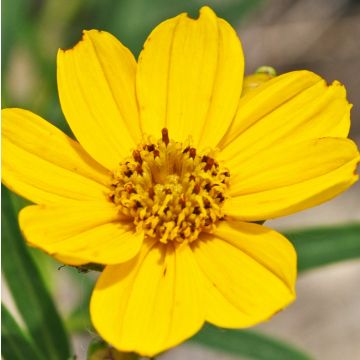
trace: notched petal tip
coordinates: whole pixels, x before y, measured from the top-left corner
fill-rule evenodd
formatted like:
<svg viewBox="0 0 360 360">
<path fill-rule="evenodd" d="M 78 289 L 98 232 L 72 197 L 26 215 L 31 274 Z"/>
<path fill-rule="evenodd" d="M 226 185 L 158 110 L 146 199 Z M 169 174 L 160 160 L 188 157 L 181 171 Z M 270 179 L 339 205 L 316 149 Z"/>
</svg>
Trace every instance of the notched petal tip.
<svg viewBox="0 0 360 360">
<path fill-rule="evenodd" d="M 187 12 L 182 13 L 178 16 L 186 16 L 188 20 L 198 21 L 199 20 L 203 17 L 207 17 L 216 18 L 217 16 L 213 9 L 208 6 L 204 6 L 200 8 L 198 16 L 194 17 L 190 16 Z"/>
<path fill-rule="evenodd" d="M 334 80 L 332 83 L 327 85 L 330 89 L 330 87 L 339 92 L 339 93 L 338 97 L 343 99 L 347 102 L 349 113 L 352 108 L 353 108 L 353 104 L 349 102 L 349 100 L 347 96 L 347 90 L 345 85 L 339 81 L 338 80 Z"/>
<path fill-rule="evenodd" d="M 90 35 L 95 33 L 100 34 L 104 33 L 104 31 L 103 30 L 95 29 L 85 30 L 85 28 L 82 32 L 81 38 L 72 46 L 68 48 L 59 48 L 58 53 L 61 52 L 65 53 L 66 52 L 76 49 L 77 47 L 83 43 L 88 40 Z"/>
</svg>

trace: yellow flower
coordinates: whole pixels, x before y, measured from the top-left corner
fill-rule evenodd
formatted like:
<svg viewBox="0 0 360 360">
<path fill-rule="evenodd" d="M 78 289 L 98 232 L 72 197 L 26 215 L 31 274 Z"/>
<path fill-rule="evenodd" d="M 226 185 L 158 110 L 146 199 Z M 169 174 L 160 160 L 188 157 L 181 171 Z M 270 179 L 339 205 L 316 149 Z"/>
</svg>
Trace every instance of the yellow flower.
<svg viewBox="0 0 360 360">
<path fill-rule="evenodd" d="M 295 299 L 296 255 L 291 243 L 278 233 L 256 222 L 290 214 L 323 202 L 342 192 L 357 180 L 355 169 L 360 157 L 356 145 L 348 139 L 350 106 L 343 86 L 336 82 L 329 86 L 317 75 L 308 71 L 290 72 L 260 84 L 241 97 L 244 68 L 243 52 L 238 37 L 229 24 L 204 7 L 196 21 L 183 14 L 162 23 L 151 33 L 137 62 L 129 51 L 109 33 L 93 30 L 84 32 L 83 39 L 72 49 L 58 52 L 58 86 L 62 109 L 78 143 L 38 116 L 22 109 L 4 109 L 3 115 L 3 181 L 8 187 L 36 204 L 22 210 L 19 217 L 20 226 L 28 242 L 70 265 L 96 263 L 105 265 L 91 297 L 91 313 L 93 324 L 103 338 L 118 349 L 148 355 L 153 355 L 178 344 L 196 333 L 206 321 L 221 327 L 234 328 L 248 327 L 267 319 Z"/>
</svg>

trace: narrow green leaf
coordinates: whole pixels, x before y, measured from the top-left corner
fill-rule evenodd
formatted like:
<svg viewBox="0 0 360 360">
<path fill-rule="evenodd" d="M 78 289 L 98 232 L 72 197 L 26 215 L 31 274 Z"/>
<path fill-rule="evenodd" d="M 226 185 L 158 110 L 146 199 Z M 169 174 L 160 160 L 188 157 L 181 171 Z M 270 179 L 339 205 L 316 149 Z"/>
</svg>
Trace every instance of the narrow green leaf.
<svg viewBox="0 0 360 360">
<path fill-rule="evenodd" d="M 28 249 L 36 265 L 39 270 L 44 281 L 51 294 L 54 293 L 54 289 L 55 285 L 54 280 L 54 271 L 57 267 L 54 267 L 55 261 L 49 256 L 39 249 L 30 247 Z M 11 202 L 13 207 L 13 211 L 17 214 L 20 210 L 26 206 L 31 204 L 29 201 L 21 197 L 14 193 L 10 193 Z"/>
<path fill-rule="evenodd" d="M 56 360 L 62 360 L 67 359 L 70 355 L 69 344 L 63 324 L 52 300 L 41 278 L 39 271 L 29 253 L 21 235 L 12 203 L 9 191 L 2 186 L 2 253 L 4 254 L 2 262 L 2 267 L 7 283 L 19 312 L 23 319 L 27 327 L 29 334 L 36 345 L 40 349 L 47 359 Z"/>
<path fill-rule="evenodd" d="M 273 338 L 251 331 L 227 330 L 223 330 L 207 324 L 202 330 L 189 341 L 191 342 L 203 345 L 224 352 L 240 356 L 244 358 L 258 360 L 311 360 L 312 358 L 289 345 Z"/>
<path fill-rule="evenodd" d="M 1 303 L 1 315 L 2 319 L 1 324 L 1 339 L 2 347 L 1 352 L 4 360 L 22 360 L 26 359 L 37 360 L 45 360 L 33 343 L 27 338 L 10 313 L 5 306 Z"/>
<path fill-rule="evenodd" d="M 347 225 L 332 227 L 317 228 L 298 231 L 287 232 L 286 235 L 293 243 L 298 253 L 298 267 L 299 271 L 303 271 L 328 264 L 350 259 L 360 258 L 360 224 L 350 224 L 352 225 Z"/>
</svg>

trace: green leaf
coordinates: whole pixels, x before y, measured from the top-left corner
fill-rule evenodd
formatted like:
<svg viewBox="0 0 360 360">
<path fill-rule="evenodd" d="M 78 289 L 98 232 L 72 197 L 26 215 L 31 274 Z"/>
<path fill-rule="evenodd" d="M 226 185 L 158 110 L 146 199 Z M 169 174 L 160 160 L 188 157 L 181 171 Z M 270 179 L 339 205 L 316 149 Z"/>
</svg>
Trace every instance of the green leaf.
<svg viewBox="0 0 360 360">
<path fill-rule="evenodd" d="M 41 351 L 47 359 L 56 360 L 62 360 L 66 359 L 70 356 L 69 343 L 62 321 L 48 292 L 45 286 L 38 270 L 23 240 L 19 229 L 10 194 L 8 190 L 2 187 L 2 249 L 4 256 L 2 262 L 2 267 L 7 283 L 19 312 L 22 317 L 30 335 L 33 341 Z"/>
<path fill-rule="evenodd" d="M 203 345 L 227 353 L 240 356 L 247 359 L 266 360 L 311 360 L 312 358 L 289 345 L 273 338 L 251 331 L 227 330 L 223 330 L 207 324 L 202 330 L 189 341 L 191 342 Z"/>
<path fill-rule="evenodd" d="M 55 268 L 54 264 L 56 264 L 55 260 L 39 249 L 30 247 L 26 249 L 28 249 L 36 265 L 39 270 L 44 281 L 51 294 L 55 292 L 54 273 Z M 11 203 L 12 201 L 13 210 L 16 214 L 24 207 L 31 204 L 29 201 L 21 197 L 14 193 L 10 193 Z"/>
<path fill-rule="evenodd" d="M 115 349 L 109 345 L 103 340 L 96 338 L 91 341 L 89 345 L 87 353 L 87 360 L 137 360 L 140 358 L 138 354 L 126 352 L 121 352 Z"/>
<path fill-rule="evenodd" d="M 26 249 L 28 249 L 37 267 L 38 268 L 45 283 L 50 292 L 53 292 L 54 288 L 54 271 L 51 271 L 54 269 L 53 264 L 55 263 L 53 259 L 42 251 L 39 249 L 30 247 Z M 16 194 L 11 192 L 10 195 L 11 201 L 13 208 L 15 214 L 19 213 L 20 210 L 26 206 L 32 203 Z"/>
<path fill-rule="evenodd" d="M 295 247 L 298 255 L 298 267 L 299 271 L 309 270 L 314 268 L 332 263 L 351 259 L 360 258 L 360 224 L 347 225 L 332 227 L 316 228 L 298 231 L 287 232 L 286 235 L 290 241 L 291 240 Z"/>
<path fill-rule="evenodd" d="M 45 360 L 33 343 L 27 338 L 10 313 L 5 306 L 1 303 L 1 315 L 2 319 L 1 326 L 1 339 L 2 347 L 1 352 L 4 360 L 22 360 L 26 359 L 37 360 Z"/>
</svg>

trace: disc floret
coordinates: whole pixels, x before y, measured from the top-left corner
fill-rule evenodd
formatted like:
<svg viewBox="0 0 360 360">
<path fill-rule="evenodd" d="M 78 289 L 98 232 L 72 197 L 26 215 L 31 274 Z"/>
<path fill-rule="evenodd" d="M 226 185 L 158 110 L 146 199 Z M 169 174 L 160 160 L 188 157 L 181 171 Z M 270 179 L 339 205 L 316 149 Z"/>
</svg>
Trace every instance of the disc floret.
<svg viewBox="0 0 360 360">
<path fill-rule="evenodd" d="M 210 152 L 204 155 L 197 154 L 197 150 L 190 146 L 185 146 L 181 143 L 170 139 L 167 129 L 162 129 L 162 139 L 139 145 L 133 152 L 132 156 L 122 162 L 114 173 L 111 186 L 110 199 L 119 207 L 119 211 L 124 215 L 132 218 L 138 230 L 144 231 L 147 236 L 157 238 L 164 244 L 170 241 L 183 242 L 191 242 L 197 239 L 201 231 L 210 232 L 215 228 L 217 222 L 223 218 L 222 205 L 226 198 L 226 192 L 229 182 L 230 173 L 211 156 Z"/>
</svg>

